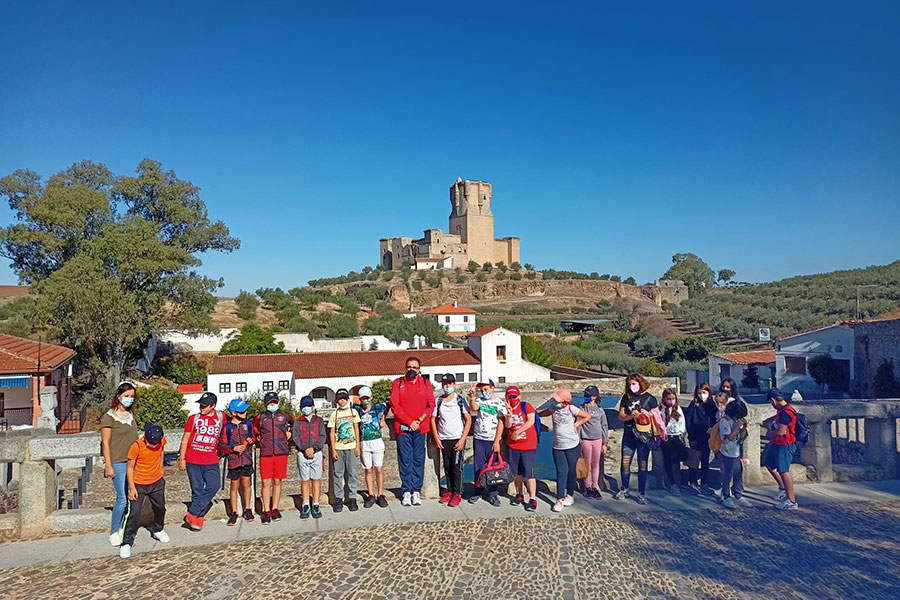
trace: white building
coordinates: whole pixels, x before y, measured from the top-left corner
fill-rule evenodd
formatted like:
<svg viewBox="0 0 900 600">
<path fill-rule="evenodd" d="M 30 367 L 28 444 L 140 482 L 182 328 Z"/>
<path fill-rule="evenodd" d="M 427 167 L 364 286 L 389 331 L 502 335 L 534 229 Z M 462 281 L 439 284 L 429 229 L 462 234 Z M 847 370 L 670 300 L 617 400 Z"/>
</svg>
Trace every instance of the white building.
<svg viewBox="0 0 900 600">
<path fill-rule="evenodd" d="M 348 338 L 331 338 L 311 340 L 308 333 L 298 333 L 282 332 L 273 334 L 275 342 L 283 342 L 286 352 L 350 352 L 358 350 L 368 350 L 374 342 L 379 350 L 405 349 L 410 347 L 410 343 L 405 340 L 396 345 L 383 335 L 364 335 Z M 183 345 L 189 347 L 190 351 L 200 353 L 218 353 L 231 336 L 240 332 L 236 328 L 225 328 L 215 334 L 199 335 L 189 335 L 183 332 L 171 331 L 164 332 L 159 336 L 160 342 L 167 342 L 176 346 Z"/>
<path fill-rule="evenodd" d="M 449 334 L 457 336 L 476 331 L 476 318 L 477 312 L 469 308 L 459 306 L 458 302 L 454 301 L 453 303 L 440 306 L 430 310 L 426 314 L 437 323 L 444 327 Z"/>
<path fill-rule="evenodd" d="M 469 334 L 467 343 L 469 351 L 481 360 L 481 367 L 485 377 L 493 380 L 497 384 L 547 381 L 551 379 L 549 369 L 522 359 L 521 340 L 521 335 L 498 326 L 486 326 Z"/>
<path fill-rule="evenodd" d="M 739 387 L 749 368 L 756 366 L 761 388 L 766 389 L 771 386 L 771 381 L 775 376 L 775 369 L 776 357 L 775 350 L 761 350 L 742 352 L 709 354 L 708 359 L 709 385 L 713 390 L 717 390 L 724 379 L 730 378 L 736 381 Z M 694 387 L 689 387 L 692 394 Z"/>
<path fill-rule="evenodd" d="M 821 394 L 823 390 L 808 373 L 808 361 L 817 356 L 828 354 L 837 361 L 844 374 L 842 383 L 828 390 L 830 396 L 842 397 L 844 392 L 850 392 L 850 383 L 854 378 L 854 337 L 853 322 L 837 322 L 831 325 L 821 327 L 787 336 L 776 340 L 776 373 L 777 387 L 787 394 L 796 389 L 804 395 Z"/>
<path fill-rule="evenodd" d="M 416 258 L 415 263 L 415 270 L 436 270 L 449 269 L 453 267 L 453 257 L 443 257 L 441 258 Z"/>
</svg>

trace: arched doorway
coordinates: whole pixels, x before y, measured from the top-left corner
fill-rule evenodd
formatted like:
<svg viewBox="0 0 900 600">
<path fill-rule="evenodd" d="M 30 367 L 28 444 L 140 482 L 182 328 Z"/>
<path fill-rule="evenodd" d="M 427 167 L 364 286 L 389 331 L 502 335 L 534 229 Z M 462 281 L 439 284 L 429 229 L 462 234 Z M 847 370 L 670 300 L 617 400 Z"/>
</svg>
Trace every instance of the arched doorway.
<svg viewBox="0 0 900 600">
<path fill-rule="evenodd" d="M 326 386 L 320 386 L 312 390 L 310 394 L 314 400 L 317 408 L 334 408 L 335 404 L 335 391 Z"/>
<path fill-rule="evenodd" d="M 393 255 L 391 251 L 386 251 L 382 258 L 382 267 L 386 270 L 393 270 Z"/>
</svg>

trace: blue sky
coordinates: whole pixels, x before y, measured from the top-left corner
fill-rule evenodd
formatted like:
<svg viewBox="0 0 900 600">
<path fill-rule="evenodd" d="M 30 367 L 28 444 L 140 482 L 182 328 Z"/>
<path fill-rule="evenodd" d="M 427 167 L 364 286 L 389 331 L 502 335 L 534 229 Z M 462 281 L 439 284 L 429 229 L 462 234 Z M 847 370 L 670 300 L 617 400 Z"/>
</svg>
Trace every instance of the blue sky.
<svg viewBox="0 0 900 600">
<path fill-rule="evenodd" d="M 0 5 L 4 34 L 0 39 L 0 176 L 25 167 L 47 176 L 85 158 L 104 163 L 118 173 L 128 174 L 147 156 L 199 186 L 212 218 L 223 220 L 243 243 L 238 253 L 205 255 L 203 271 L 226 280 L 224 295 L 268 285 L 286 288 L 378 263 L 378 238 L 447 227 L 449 185 L 458 177 L 491 181 L 494 191 L 495 234 L 520 236 L 523 264 L 636 277 L 642 283 L 663 274 L 675 252 L 696 252 L 715 268 L 734 268 L 739 280 L 756 281 L 890 262 L 900 257 L 900 8 L 897 2 L 693 3 L 589 4 L 553 8 L 549 3 L 376 3 L 104 3 L 11 1 Z M 16 283 L 6 262 L 0 264 L 0 283 Z M 0 224 L 14 218 L 4 203 Z"/>
</svg>

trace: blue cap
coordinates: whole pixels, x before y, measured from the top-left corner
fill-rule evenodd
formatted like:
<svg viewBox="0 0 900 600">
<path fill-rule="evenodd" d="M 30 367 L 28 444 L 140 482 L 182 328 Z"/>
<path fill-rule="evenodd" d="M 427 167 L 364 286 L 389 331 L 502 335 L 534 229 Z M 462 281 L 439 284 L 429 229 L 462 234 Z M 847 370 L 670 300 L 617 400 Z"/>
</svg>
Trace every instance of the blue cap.
<svg viewBox="0 0 900 600">
<path fill-rule="evenodd" d="M 279 396 L 275 391 L 270 391 L 265 394 L 264 399 L 264 403 L 267 404 L 274 402 L 280 402 Z"/>
<path fill-rule="evenodd" d="M 242 398 L 237 398 L 232 400 L 229 404 L 229 411 L 231 414 L 244 412 L 248 410 L 249 406 Z"/>
<path fill-rule="evenodd" d="M 308 406 L 313 407 L 315 406 L 315 404 L 314 400 L 311 396 L 307 395 L 308 396 L 303 396 L 300 401 L 300 408 Z"/>
<path fill-rule="evenodd" d="M 163 436 L 163 432 L 162 428 L 151 423 L 146 423 L 144 430 L 144 436 L 145 442 L 153 445 L 158 444 L 162 441 Z"/>
<path fill-rule="evenodd" d="M 784 395 L 776 388 L 772 388 L 767 392 L 766 399 L 770 400 L 774 399 L 783 400 L 785 399 Z"/>
</svg>

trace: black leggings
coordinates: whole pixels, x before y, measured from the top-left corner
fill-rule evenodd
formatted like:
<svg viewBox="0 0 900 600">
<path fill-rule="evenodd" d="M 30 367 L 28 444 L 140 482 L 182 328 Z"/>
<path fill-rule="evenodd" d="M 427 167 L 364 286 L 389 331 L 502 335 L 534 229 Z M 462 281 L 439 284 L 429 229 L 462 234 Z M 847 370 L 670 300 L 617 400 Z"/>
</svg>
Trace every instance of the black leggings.
<svg viewBox="0 0 900 600">
<path fill-rule="evenodd" d="M 680 473 L 681 467 L 681 463 L 686 453 L 686 449 L 683 437 L 679 436 L 673 436 L 661 444 L 661 448 L 664 460 L 664 471 L 669 486 L 680 483 L 678 478 L 676 472 Z"/>
<path fill-rule="evenodd" d="M 621 477 L 622 489 L 627 490 L 630 484 L 630 469 L 632 458 L 636 452 L 638 459 L 639 466 L 638 476 L 639 492 L 642 496 L 645 494 L 648 475 L 648 461 L 650 453 L 650 443 L 639 441 L 630 427 L 626 426 L 622 442 L 621 471 Z"/>
<path fill-rule="evenodd" d="M 690 435 L 689 442 L 690 448 L 700 452 L 700 468 L 689 468 L 689 482 L 702 485 L 708 485 L 710 456 L 709 439 L 709 434 Z"/>
</svg>

